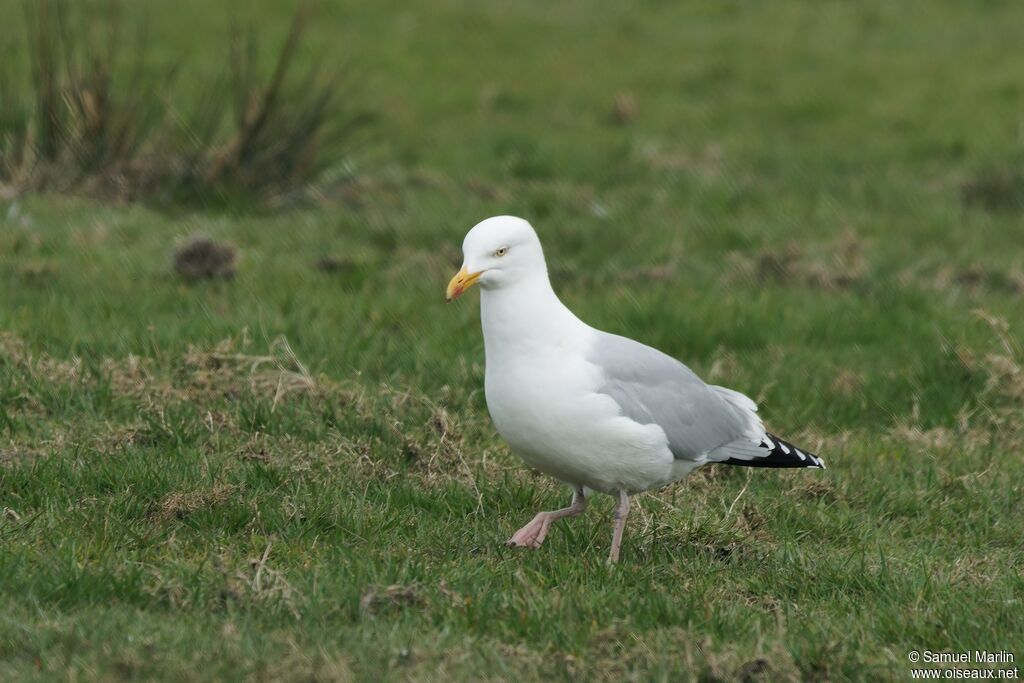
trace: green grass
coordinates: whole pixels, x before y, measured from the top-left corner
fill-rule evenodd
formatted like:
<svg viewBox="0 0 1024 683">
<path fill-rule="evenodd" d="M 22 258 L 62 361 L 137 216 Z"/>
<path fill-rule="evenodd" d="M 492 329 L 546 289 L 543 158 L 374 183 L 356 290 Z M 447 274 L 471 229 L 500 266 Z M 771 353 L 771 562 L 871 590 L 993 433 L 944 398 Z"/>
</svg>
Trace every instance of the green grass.
<svg viewBox="0 0 1024 683">
<path fill-rule="evenodd" d="M 1019 31 L 1024 7 L 1013 2 L 857 3 L 473 3 L 446 0 L 416 9 L 351 3 L 320 7 L 309 50 L 358 69 L 360 106 L 376 113 L 371 142 L 346 161 L 361 180 L 322 204 L 279 213 L 164 213 L 61 196 L 22 197 L 0 204 L 0 680 L 468 680 L 907 679 L 909 650 L 1022 649 L 1023 421 L 1024 237 L 1019 209 L 988 210 L 962 202 L 962 184 L 1022 159 Z M 599 499 L 584 518 L 560 523 L 536 553 L 507 550 L 500 542 L 537 511 L 565 504 L 568 490 L 523 468 L 492 430 L 482 394 L 483 354 L 475 296 L 445 307 L 443 287 L 458 265 L 461 236 L 477 220 L 500 212 L 527 216 L 542 234 L 558 293 L 585 321 L 663 348 L 706 377 L 756 397 L 769 427 L 826 457 L 827 472 L 707 469 L 668 489 L 636 498 L 619 567 L 607 568 L 611 500 Z M 226 9 L 190 0 L 125 10 L 149 23 L 154 71 L 187 55 L 181 78 L 220 72 L 231 15 Z M 235 243 L 241 254 L 234 280 L 185 285 L 171 271 L 172 248 L 194 232 Z M 261 1 L 243 9 L 271 44 L 284 35 L 292 7 Z M 636 109 L 624 124 L 613 121 L 614 101 L 628 92 Z M 4 27 L 0 47 L 18 46 L 17 26 Z M 341 264 L 331 273 L 316 268 L 325 255 Z"/>
</svg>

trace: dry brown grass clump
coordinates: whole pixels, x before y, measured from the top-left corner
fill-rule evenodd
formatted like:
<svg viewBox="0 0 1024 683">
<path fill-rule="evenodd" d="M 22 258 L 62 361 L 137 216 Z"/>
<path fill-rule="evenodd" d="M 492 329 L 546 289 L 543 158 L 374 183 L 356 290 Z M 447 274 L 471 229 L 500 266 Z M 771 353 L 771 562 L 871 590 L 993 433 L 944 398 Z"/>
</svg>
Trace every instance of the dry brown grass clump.
<svg viewBox="0 0 1024 683">
<path fill-rule="evenodd" d="M 617 125 L 624 126 L 633 122 L 637 115 L 638 109 L 634 96 L 629 92 L 623 92 L 616 95 L 613 102 L 610 114 L 610 120 Z"/>
<path fill-rule="evenodd" d="M 987 378 L 985 390 L 987 394 L 994 394 L 1020 407 L 1020 404 L 1024 399 L 1024 349 L 1011 337 L 1009 324 L 1006 320 L 979 309 L 974 311 L 975 315 L 986 323 L 994 333 L 999 345 L 999 349 L 986 355 L 984 361 Z"/>
<path fill-rule="evenodd" d="M 200 510 L 215 508 L 225 503 L 237 490 L 237 486 L 222 484 L 205 491 L 179 491 L 170 494 L 151 508 L 150 517 L 166 520 L 183 519 Z"/>
<path fill-rule="evenodd" d="M 272 399 L 271 412 L 289 395 L 302 395 L 321 397 L 327 388 L 313 376 L 297 356 L 284 336 L 279 336 L 272 341 L 266 354 L 247 353 L 246 349 L 251 343 L 247 335 L 243 335 L 241 340 L 224 339 L 211 349 L 190 346 L 183 359 L 179 372 L 179 383 L 192 400 L 203 400 L 220 397 L 234 398 L 247 392 Z"/>
<path fill-rule="evenodd" d="M 965 267 L 946 265 L 939 268 L 929 277 L 924 280 L 924 285 L 945 292 L 955 289 L 960 289 L 972 294 L 983 291 L 1000 292 L 1015 295 L 1024 294 L 1024 271 L 1019 264 L 1003 269 L 977 264 L 973 264 Z M 908 271 L 903 276 L 904 281 L 912 282 L 917 278 L 915 273 Z"/>
</svg>

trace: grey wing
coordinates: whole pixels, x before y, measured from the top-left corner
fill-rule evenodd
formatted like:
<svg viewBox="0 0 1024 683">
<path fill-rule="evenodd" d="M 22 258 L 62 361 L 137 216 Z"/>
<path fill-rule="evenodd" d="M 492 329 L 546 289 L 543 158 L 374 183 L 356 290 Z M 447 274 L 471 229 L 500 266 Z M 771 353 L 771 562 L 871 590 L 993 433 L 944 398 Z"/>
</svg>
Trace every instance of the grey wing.
<svg viewBox="0 0 1024 683">
<path fill-rule="evenodd" d="M 596 340 L 587 358 L 603 371 L 604 380 L 598 391 L 611 397 L 619 404 L 623 415 L 643 424 L 657 424 L 664 430 L 671 451 L 676 459 L 700 461 L 713 461 L 737 458 L 746 460 L 767 454 L 760 444 L 765 436 L 763 424 L 756 414 L 757 407 L 752 400 L 740 393 L 721 387 L 706 384 L 684 364 L 657 350 L 625 337 L 599 332 Z"/>
</svg>

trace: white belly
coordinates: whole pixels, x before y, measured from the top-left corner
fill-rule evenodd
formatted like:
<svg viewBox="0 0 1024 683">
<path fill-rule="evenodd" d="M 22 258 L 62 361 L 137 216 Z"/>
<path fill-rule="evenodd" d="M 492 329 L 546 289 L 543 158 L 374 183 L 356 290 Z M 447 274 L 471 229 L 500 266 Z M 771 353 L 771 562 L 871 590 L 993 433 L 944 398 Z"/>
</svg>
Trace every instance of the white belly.
<svg viewBox="0 0 1024 683">
<path fill-rule="evenodd" d="M 612 398 L 596 391 L 601 381 L 599 370 L 578 354 L 566 354 L 564 349 L 545 352 L 534 349 L 527 362 L 516 362 L 515 358 L 488 358 L 485 389 L 489 412 L 498 431 L 511 447 L 527 464 L 568 484 L 613 493 L 623 490 L 631 493 L 664 485 L 686 474 L 691 468 L 680 469 L 668 448 L 664 431 L 656 425 L 641 425 L 623 416 Z"/>
</svg>

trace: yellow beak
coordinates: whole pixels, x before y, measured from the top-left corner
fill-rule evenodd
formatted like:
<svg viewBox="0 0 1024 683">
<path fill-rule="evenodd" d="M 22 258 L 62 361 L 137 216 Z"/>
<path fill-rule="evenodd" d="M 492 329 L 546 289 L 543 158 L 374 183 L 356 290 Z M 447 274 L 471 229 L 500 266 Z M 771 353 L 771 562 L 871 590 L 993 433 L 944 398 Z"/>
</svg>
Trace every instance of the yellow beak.
<svg viewBox="0 0 1024 683">
<path fill-rule="evenodd" d="M 469 273 L 464 266 L 450 281 L 447 287 L 446 294 L 446 302 L 450 302 L 462 295 L 464 291 L 476 283 L 482 275 L 484 271 Z"/>
</svg>

